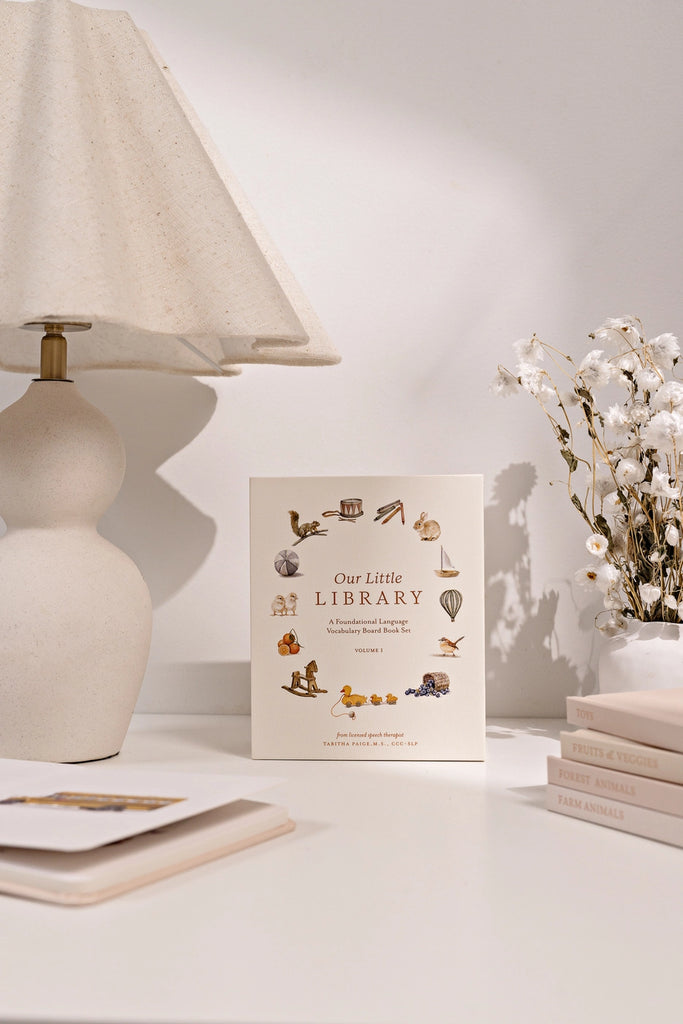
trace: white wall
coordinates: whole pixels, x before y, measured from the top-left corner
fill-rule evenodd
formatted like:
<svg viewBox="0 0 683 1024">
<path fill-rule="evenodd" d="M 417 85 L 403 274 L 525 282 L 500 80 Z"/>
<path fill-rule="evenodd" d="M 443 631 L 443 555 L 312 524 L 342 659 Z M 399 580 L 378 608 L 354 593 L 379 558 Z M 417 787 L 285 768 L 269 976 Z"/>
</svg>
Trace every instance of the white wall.
<svg viewBox="0 0 683 1024">
<path fill-rule="evenodd" d="M 681 115 L 683 8 L 676 0 L 561 0 L 478 0 L 170 0 L 130 0 L 124 5 L 161 51 L 315 307 L 344 361 L 327 369 L 249 368 L 237 380 L 180 380 L 159 375 L 95 374 L 80 377 L 80 387 L 119 425 L 128 446 L 129 474 L 120 497 L 103 522 L 103 532 L 134 556 L 150 583 L 157 610 L 152 655 L 140 708 L 246 710 L 249 653 L 247 496 L 249 475 L 371 474 L 482 472 L 486 478 L 488 705 L 491 714 L 564 714 L 564 694 L 593 689 L 598 640 L 592 625 L 597 606 L 586 607 L 570 581 L 584 560 L 584 528 L 555 480 L 565 479 L 550 433 L 531 399 L 497 400 L 486 390 L 499 362 L 512 363 L 511 343 L 533 331 L 580 355 L 591 331 L 607 314 L 638 313 L 651 334 L 683 330 L 679 298 L 683 127 Z M 1 401 L 19 396 L 27 381 L 3 375 Z"/>
</svg>

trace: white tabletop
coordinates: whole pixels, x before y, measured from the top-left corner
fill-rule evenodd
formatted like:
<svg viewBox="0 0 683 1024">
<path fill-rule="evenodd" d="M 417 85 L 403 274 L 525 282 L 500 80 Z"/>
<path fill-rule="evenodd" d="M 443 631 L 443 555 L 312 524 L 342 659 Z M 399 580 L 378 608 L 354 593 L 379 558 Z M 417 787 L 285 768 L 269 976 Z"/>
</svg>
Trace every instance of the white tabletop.
<svg viewBox="0 0 683 1024">
<path fill-rule="evenodd" d="M 256 762 L 249 759 L 249 719 L 245 717 L 138 715 L 119 757 L 108 764 L 182 771 L 275 774 L 285 781 L 261 797 L 288 804 L 297 825 L 295 833 L 94 906 L 74 909 L 0 896 L 0 1021 L 103 1022 L 310 1024 L 426 1024 L 456 1021 L 460 1024 L 587 1024 L 678 1024 L 683 1018 L 683 851 L 547 812 L 542 806 L 547 754 L 558 752 L 558 720 L 507 720 L 488 723 L 488 763 Z"/>
</svg>

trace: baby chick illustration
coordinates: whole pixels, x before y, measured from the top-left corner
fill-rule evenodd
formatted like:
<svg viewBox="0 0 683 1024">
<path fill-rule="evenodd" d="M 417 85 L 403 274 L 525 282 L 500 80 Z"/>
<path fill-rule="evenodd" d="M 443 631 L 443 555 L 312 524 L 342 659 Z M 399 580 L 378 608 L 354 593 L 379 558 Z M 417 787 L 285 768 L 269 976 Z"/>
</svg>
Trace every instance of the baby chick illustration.
<svg viewBox="0 0 683 1024">
<path fill-rule="evenodd" d="M 464 635 L 453 641 L 446 637 L 440 637 L 439 642 L 440 648 L 444 655 L 455 656 L 455 652 L 458 650 L 458 646 L 461 640 L 464 639 Z"/>
</svg>

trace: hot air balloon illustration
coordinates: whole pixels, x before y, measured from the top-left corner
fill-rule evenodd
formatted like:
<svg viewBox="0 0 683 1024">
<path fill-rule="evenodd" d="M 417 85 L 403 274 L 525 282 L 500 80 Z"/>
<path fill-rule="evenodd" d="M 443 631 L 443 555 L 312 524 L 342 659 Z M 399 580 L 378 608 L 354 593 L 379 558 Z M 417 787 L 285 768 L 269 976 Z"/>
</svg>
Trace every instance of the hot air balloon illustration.
<svg viewBox="0 0 683 1024">
<path fill-rule="evenodd" d="M 443 608 L 450 617 L 452 623 L 461 608 L 463 598 L 461 592 L 455 589 L 451 589 L 443 592 L 440 597 L 440 603 Z"/>
</svg>

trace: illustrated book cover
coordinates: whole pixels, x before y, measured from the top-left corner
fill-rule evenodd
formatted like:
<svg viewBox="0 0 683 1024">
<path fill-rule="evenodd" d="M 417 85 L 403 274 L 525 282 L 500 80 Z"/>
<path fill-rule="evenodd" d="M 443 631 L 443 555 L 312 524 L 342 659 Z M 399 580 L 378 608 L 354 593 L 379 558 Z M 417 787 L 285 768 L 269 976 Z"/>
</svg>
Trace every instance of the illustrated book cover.
<svg viewBox="0 0 683 1024">
<path fill-rule="evenodd" d="M 70 905 L 98 902 L 275 837 L 294 829 L 285 807 L 246 798 L 275 784 L 278 780 L 245 776 L 223 776 L 121 769 L 104 770 L 100 765 L 58 765 L 0 759 L 0 893 Z"/>
<path fill-rule="evenodd" d="M 262 758 L 347 759 L 484 760 L 485 727 L 484 656 L 483 486 L 481 476 L 255 478 L 251 480 L 251 638 L 252 756 Z"/>
<path fill-rule="evenodd" d="M 597 694 L 582 696 L 567 696 L 567 723 L 666 749 L 683 752 L 683 688 L 666 689 Z"/>
</svg>

